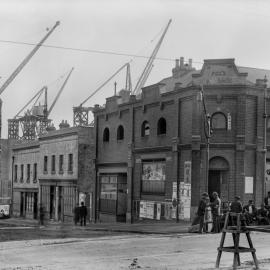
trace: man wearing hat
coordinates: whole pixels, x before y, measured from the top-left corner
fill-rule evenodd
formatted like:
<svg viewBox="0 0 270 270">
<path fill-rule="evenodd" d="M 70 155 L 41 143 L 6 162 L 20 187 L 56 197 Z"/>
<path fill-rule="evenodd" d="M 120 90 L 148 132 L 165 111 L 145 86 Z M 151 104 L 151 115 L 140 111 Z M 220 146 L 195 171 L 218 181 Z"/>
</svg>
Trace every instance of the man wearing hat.
<svg viewBox="0 0 270 270">
<path fill-rule="evenodd" d="M 201 200 L 200 200 L 197 212 L 197 215 L 199 219 L 199 233 L 203 233 L 204 221 L 205 210 L 207 205 L 207 199 L 209 198 L 208 193 L 204 192 L 201 197 Z"/>
<path fill-rule="evenodd" d="M 235 200 L 231 203 L 230 208 L 230 212 L 238 213 L 242 213 L 243 209 L 242 204 L 240 200 L 240 197 L 239 196 L 235 196 Z"/>
</svg>

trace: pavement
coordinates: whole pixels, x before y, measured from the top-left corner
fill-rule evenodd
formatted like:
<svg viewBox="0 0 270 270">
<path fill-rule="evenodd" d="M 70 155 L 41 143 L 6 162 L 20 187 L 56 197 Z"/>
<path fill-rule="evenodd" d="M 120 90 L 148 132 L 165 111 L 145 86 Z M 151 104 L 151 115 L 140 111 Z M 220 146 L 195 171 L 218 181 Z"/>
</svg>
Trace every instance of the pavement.
<svg viewBox="0 0 270 270">
<path fill-rule="evenodd" d="M 118 222 L 119 223 L 87 223 L 86 227 L 76 226 L 77 228 L 81 228 L 87 230 L 99 231 L 122 232 L 132 233 L 151 234 L 172 234 L 187 233 L 189 227 L 191 223 L 186 221 L 179 221 L 178 223 L 175 221 L 150 221 L 146 220 L 144 221 L 140 221 L 136 223 L 131 224 Z M 23 228 L 30 227 L 40 227 L 37 220 L 34 220 L 22 218 L 9 218 L 7 219 L 0 219 L 0 228 L 15 227 L 19 227 Z M 41 226 L 41 228 L 52 229 L 52 230 L 57 229 L 66 228 L 66 229 L 70 228 L 71 229 L 75 227 L 73 223 L 47 222 L 45 220 L 45 226 Z"/>
</svg>

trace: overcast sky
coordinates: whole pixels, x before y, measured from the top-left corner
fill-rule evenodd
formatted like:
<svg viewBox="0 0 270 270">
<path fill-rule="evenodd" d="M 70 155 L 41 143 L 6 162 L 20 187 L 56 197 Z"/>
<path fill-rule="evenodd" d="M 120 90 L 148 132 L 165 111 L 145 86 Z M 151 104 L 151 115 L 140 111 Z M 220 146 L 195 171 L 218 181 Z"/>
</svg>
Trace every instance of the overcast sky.
<svg viewBox="0 0 270 270">
<path fill-rule="evenodd" d="M 13 41 L 37 43 L 46 35 L 46 28 L 51 28 L 58 19 L 61 23 L 44 44 L 80 49 L 94 50 L 144 56 L 149 56 L 154 48 L 165 26 L 171 17 L 172 22 L 157 57 L 168 59 L 164 60 L 157 59 L 146 85 L 155 83 L 166 77 L 171 76 L 171 70 L 174 66 L 174 59 L 183 56 L 187 60 L 191 57 L 196 68 L 200 69 L 204 59 L 217 58 L 236 58 L 236 65 L 270 69 L 270 13 L 270 1 L 256 0 L 132 0 L 35 0 L 30 1 L 0 0 L 0 57 L 1 61 L 0 70 L 0 86 L 4 82 L 34 46 L 7 43 L 3 41 Z M 140 75 L 147 60 L 145 58 L 50 48 L 42 47 L 1 95 L 3 101 L 2 118 L 2 138 L 7 138 L 7 118 L 13 118 L 22 107 L 38 90 L 47 85 L 49 89 L 49 103 L 52 101 L 63 81 L 62 75 L 67 73 L 74 66 L 74 71 L 65 89 L 50 116 L 57 128 L 62 119 L 68 120 L 71 125 L 73 121 L 73 106 L 77 106 L 84 100 L 122 65 L 131 60 L 131 73 L 133 86 Z M 117 90 L 121 89 L 126 81 L 124 71 L 84 105 L 105 104 L 105 98 L 114 94 L 114 81 L 117 81 Z"/>
</svg>

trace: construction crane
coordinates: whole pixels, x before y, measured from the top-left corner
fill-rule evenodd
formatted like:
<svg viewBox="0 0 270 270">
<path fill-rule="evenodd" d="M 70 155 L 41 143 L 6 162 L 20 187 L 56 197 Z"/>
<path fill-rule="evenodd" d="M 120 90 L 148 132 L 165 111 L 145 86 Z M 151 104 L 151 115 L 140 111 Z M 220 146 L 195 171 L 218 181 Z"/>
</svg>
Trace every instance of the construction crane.
<svg viewBox="0 0 270 270">
<path fill-rule="evenodd" d="M 155 59 L 161 45 L 165 36 L 170 25 L 172 20 L 170 19 L 164 31 L 152 53 L 149 59 L 148 60 L 146 65 L 141 75 L 138 80 L 136 85 L 132 93 L 133 94 L 138 95 L 145 84 L 151 71 L 153 67 L 153 63 Z"/>
<path fill-rule="evenodd" d="M 47 86 L 42 87 L 26 104 L 15 116 L 13 119 L 8 119 L 8 138 L 12 139 L 21 140 L 25 140 L 27 141 L 36 139 L 38 135 L 45 133 L 47 128 L 51 124 L 51 119 L 49 119 L 50 114 L 55 105 L 64 89 L 65 86 L 70 77 L 72 72 L 73 72 L 74 68 L 72 68 L 62 85 L 48 110 L 47 94 L 47 90 L 48 90 Z M 44 95 L 44 104 L 37 105 L 37 103 Z M 33 103 L 31 109 L 26 110 L 27 107 Z M 23 116 L 21 116 L 21 112 L 25 112 Z M 20 133 L 20 126 L 21 128 L 21 136 Z"/>
<path fill-rule="evenodd" d="M 34 48 L 24 59 L 11 75 L 8 78 L 1 87 L 0 90 L 0 96 L 3 92 L 7 87 L 15 78 L 29 61 L 37 51 L 47 39 L 52 33 L 55 29 L 60 23 L 58 20 L 53 27 L 51 29 L 45 36 Z"/>
<path fill-rule="evenodd" d="M 125 90 L 129 91 L 130 92 L 132 91 L 132 87 L 130 69 L 130 63 L 126 63 L 122 66 L 112 75 L 103 83 L 89 96 L 78 106 L 73 108 L 73 125 L 76 126 L 88 126 L 90 125 L 89 120 L 89 113 L 92 109 L 92 107 L 83 107 L 83 105 L 99 91 L 110 81 L 121 71 L 125 68 L 127 69 L 126 72 L 126 83 Z"/>
</svg>

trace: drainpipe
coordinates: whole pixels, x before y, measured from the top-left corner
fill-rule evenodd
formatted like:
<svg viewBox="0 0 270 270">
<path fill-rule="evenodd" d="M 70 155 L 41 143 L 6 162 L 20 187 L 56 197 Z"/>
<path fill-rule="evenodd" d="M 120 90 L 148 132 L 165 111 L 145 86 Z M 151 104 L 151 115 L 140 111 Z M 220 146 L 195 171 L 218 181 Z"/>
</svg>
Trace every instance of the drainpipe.
<svg viewBox="0 0 270 270">
<path fill-rule="evenodd" d="M 14 205 L 13 198 L 13 183 L 14 179 L 13 181 L 14 175 L 14 162 L 15 158 L 16 157 L 12 156 L 12 163 L 11 178 L 12 178 L 11 181 L 11 206 L 10 213 L 13 217 L 13 203 Z"/>
</svg>

